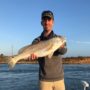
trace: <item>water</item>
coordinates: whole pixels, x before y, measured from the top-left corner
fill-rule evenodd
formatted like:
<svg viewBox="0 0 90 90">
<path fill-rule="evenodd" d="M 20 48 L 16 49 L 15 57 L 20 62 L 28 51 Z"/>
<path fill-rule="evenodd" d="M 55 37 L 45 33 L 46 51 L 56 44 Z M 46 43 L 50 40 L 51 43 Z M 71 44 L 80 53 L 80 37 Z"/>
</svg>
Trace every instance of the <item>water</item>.
<svg viewBox="0 0 90 90">
<path fill-rule="evenodd" d="M 90 65 L 89 64 L 87 65 L 83 64 L 81 65 L 78 64 L 74 65 L 64 65 L 65 76 L 66 90 L 84 90 L 83 87 L 82 82 L 80 81 L 84 80 L 88 82 L 90 85 Z M 89 88 L 86 89 L 89 90 L 90 90 L 90 86 Z"/>
<path fill-rule="evenodd" d="M 39 68 L 38 64 L 17 64 L 13 70 L 8 70 L 8 66 L 5 64 L 1 64 L 0 67 L 0 90 L 39 90 L 38 79 L 38 66 Z M 69 65 L 64 65 L 65 79 L 66 90 L 83 90 L 83 86 L 81 82 L 83 80 L 87 81 L 90 85 L 90 65 L 81 64 L 83 65 L 74 64 L 76 65 L 70 64 L 71 65 L 67 64 Z M 90 88 L 87 88 L 87 90 L 90 90 Z"/>
</svg>

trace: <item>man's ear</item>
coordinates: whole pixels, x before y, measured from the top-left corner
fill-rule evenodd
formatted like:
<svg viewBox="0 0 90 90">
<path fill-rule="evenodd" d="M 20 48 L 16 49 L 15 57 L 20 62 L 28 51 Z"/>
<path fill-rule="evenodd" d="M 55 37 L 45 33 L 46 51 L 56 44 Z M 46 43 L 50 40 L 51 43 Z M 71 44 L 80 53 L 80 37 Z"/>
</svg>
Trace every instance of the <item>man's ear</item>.
<svg viewBox="0 0 90 90">
<path fill-rule="evenodd" d="M 41 25 L 43 25 L 43 22 L 41 20 Z"/>
</svg>

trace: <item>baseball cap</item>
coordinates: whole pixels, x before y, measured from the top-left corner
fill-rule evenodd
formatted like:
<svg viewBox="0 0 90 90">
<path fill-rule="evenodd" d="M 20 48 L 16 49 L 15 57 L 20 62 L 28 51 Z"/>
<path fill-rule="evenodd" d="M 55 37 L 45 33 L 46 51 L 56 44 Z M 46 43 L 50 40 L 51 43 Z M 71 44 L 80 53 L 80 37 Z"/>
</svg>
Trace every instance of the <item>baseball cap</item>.
<svg viewBox="0 0 90 90">
<path fill-rule="evenodd" d="M 42 19 L 46 17 L 52 18 L 54 21 L 54 16 L 52 12 L 53 11 L 48 10 L 47 11 L 43 11 L 41 16 L 41 20 Z"/>
</svg>

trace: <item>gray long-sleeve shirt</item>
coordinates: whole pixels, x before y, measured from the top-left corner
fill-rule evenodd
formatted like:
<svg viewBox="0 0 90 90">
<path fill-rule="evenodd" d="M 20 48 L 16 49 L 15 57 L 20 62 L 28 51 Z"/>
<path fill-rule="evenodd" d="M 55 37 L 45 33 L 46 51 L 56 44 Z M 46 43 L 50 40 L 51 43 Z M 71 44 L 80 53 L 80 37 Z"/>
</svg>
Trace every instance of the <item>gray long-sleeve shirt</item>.
<svg viewBox="0 0 90 90">
<path fill-rule="evenodd" d="M 49 81 L 53 81 L 60 80 L 64 78 L 64 74 L 62 62 L 62 55 L 66 53 L 67 50 L 66 45 L 66 43 L 64 47 L 65 48 L 61 48 L 55 51 L 52 57 L 53 58 L 44 57 L 38 58 L 39 66 L 39 78 L 40 80 Z M 44 32 L 42 32 L 42 34 L 37 38 L 33 40 L 32 44 L 39 43 L 37 42 L 47 40 L 56 36 L 59 36 L 55 34 L 54 34 L 53 30 L 48 36 L 49 37 L 44 37 Z"/>
</svg>

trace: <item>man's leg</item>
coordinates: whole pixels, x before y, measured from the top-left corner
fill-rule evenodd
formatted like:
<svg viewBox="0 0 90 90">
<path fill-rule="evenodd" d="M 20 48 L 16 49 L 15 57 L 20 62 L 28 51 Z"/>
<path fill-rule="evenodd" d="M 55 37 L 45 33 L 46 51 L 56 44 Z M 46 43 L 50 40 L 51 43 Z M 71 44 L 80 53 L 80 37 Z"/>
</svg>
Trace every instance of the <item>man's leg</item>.
<svg viewBox="0 0 90 90">
<path fill-rule="evenodd" d="M 54 82 L 54 90 L 65 90 L 65 88 L 64 79 L 57 81 Z"/>
<path fill-rule="evenodd" d="M 40 90 L 53 90 L 53 82 L 41 81 L 40 82 Z"/>
</svg>

